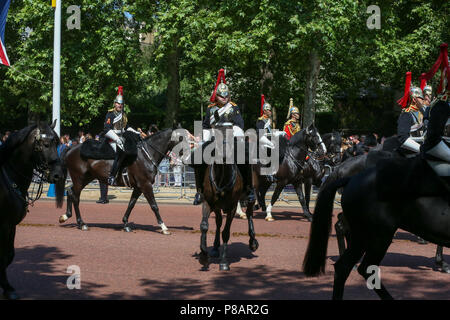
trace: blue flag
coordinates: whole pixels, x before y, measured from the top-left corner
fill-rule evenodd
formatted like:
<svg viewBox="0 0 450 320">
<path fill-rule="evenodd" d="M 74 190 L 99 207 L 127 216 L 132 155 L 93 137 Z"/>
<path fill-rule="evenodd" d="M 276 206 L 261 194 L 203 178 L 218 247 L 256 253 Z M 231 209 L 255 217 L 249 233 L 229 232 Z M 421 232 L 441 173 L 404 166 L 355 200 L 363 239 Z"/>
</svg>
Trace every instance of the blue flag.
<svg viewBox="0 0 450 320">
<path fill-rule="evenodd" d="M 6 21 L 9 8 L 10 4 L 10 0 L 0 0 L 0 63 L 9 66 L 10 64 L 6 51 L 4 44 L 4 37 Z"/>
</svg>

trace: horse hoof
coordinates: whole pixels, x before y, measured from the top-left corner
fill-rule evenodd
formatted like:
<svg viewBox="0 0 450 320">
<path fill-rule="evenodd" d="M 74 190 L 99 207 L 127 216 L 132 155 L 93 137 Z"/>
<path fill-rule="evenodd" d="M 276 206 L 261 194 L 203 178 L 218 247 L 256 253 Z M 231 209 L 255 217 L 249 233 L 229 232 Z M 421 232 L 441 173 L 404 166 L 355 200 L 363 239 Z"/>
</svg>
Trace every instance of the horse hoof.
<svg viewBox="0 0 450 320">
<path fill-rule="evenodd" d="M 238 216 L 242 219 L 246 220 L 247 218 L 246 214 L 241 214 Z"/>
<path fill-rule="evenodd" d="M 258 205 L 257 203 L 254 207 L 254 209 L 255 211 L 259 209 L 260 207 L 259 203 Z"/>
<path fill-rule="evenodd" d="M 436 265 L 437 269 L 441 271 L 443 273 L 445 273 L 450 274 L 450 266 L 446 263 L 444 263 L 440 262 L 442 263 L 437 262 Z"/>
<path fill-rule="evenodd" d="M 171 235 L 171 232 L 167 230 L 161 230 L 161 233 L 165 235 Z"/>
<path fill-rule="evenodd" d="M 219 251 L 220 250 L 212 249 L 210 253 L 210 257 L 214 257 L 215 258 L 219 257 Z"/>
<path fill-rule="evenodd" d="M 128 233 L 132 231 L 130 227 L 126 226 L 128 227 L 124 227 L 124 231 Z"/>
<path fill-rule="evenodd" d="M 59 223 L 63 223 L 68 220 L 68 218 L 66 214 L 62 215 L 61 215 L 59 219 Z"/>
<path fill-rule="evenodd" d="M 83 231 L 88 231 L 89 229 L 87 225 L 83 224 L 80 229 Z"/>
<path fill-rule="evenodd" d="M 14 291 L 7 291 L 3 293 L 4 298 L 8 300 L 16 300 L 20 299 L 20 298 L 16 292 Z"/>
<path fill-rule="evenodd" d="M 259 244 L 257 240 L 255 239 L 252 241 L 250 241 L 249 246 L 250 250 L 253 252 L 254 252 L 259 248 Z"/>
<path fill-rule="evenodd" d="M 204 271 L 205 270 L 208 270 L 209 266 L 209 261 L 208 254 L 203 252 L 201 252 L 199 256 L 199 261 L 201 265 L 202 263 Z"/>
<path fill-rule="evenodd" d="M 229 264 L 227 263 L 220 263 L 219 266 L 219 270 L 222 271 L 229 271 L 230 269 Z"/>
<path fill-rule="evenodd" d="M 275 219 L 274 218 L 270 216 L 271 217 L 266 217 L 265 220 L 269 222 L 275 221 Z"/>
<path fill-rule="evenodd" d="M 307 213 L 304 213 L 304 217 L 310 222 L 312 222 L 313 219 L 311 214 Z"/>
</svg>

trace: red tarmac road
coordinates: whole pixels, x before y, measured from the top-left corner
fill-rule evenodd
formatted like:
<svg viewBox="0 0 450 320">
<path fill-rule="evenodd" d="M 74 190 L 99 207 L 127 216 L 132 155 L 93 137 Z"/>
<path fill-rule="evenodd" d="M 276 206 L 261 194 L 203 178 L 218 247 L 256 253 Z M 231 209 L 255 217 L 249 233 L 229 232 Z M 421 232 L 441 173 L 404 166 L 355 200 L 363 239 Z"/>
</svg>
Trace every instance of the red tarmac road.
<svg viewBox="0 0 450 320">
<path fill-rule="evenodd" d="M 8 271 L 10 281 L 23 299 L 241 299 L 331 299 L 334 270 L 332 266 L 338 255 L 336 240 L 333 230 L 328 251 L 327 274 L 318 278 L 306 278 L 300 270 L 308 240 L 310 224 L 301 216 L 301 209 L 274 208 L 273 215 L 277 220 L 273 222 L 265 222 L 262 212 L 256 211 L 255 226 L 259 248 L 254 254 L 248 248 L 247 221 L 236 218 L 233 222 L 229 250 L 230 272 L 219 272 L 218 259 L 213 259 L 209 271 L 202 271 L 197 258 L 200 241 L 201 206 L 160 205 L 161 216 L 172 234 L 167 236 L 160 233 L 153 213 L 147 204 L 137 204 L 130 217 L 133 228 L 133 233 L 123 233 L 121 221 L 127 204 L 113 202 L 103 205 L 87 202 L 81 204 L 82 218 L 90 226 L 90 231 L 82 231 L 76 228 L 74 216 L 61 226 L 57 220 L 64 210 L 56 208 L 54 202 L 40 200 L 32 207 L 26 218 L 18 227 L 15 245 L 16 256 Z M 450 299 L 450 275 L 432 271 L 436 245 L 418 245 L 415 236 L 399 230 L 382 264 L 381 277 L 386 287 L 396 299 Z M 378 299 L 375 293 L 368 289 L 364 281 L 357 272 L 353 270 L 347 283 L 344 299 Z M 68 277 L 67 268 L 72 265 L 79 265 L 81 273 L 81 289 L 69 290 L 66 285 Z M 214 233 L 209 233 L 207 247 L 212 248 Z M 210 219 L 210 231 L 215 232 L 214 214 Z M 446 261 L 450 261 L 448 249 L 444 249 Z"/>
</svg>

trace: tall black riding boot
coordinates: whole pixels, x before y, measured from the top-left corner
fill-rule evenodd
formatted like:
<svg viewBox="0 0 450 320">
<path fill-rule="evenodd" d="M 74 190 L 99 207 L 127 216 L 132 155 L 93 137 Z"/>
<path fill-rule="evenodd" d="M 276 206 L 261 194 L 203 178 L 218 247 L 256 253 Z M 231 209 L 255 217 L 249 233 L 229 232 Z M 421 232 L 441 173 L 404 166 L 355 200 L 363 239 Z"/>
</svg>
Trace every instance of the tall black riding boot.
<svg viewBox="0 0 450 320">
<path fill-rule="evenodd" d="M 195 174 L 195 180 L 197 192 L 194 200 L 193 205 L 197 205 L 201 204 L 204 200 L 203 193 L 203 184 L 205 175 L 205 171 L 207 166 L 202 164 L 203 165 L 195 165 L 193 166 Z"/>
<path fill-rule="evenodd" d="M 252 169 L 251 165 L 247 164 L 243 165 L 238 165 L 238 167 L 242 175 L 243 179 L 244 190 L 247 194 L 247 199 L 245 199 L 249 202 L 254 202 L 256 199 L 255 194 L 255 190 L 253 185 L 252 176 Z"/>
<path fill-rule="evenodd" d="M 116 186 L 117 185 L 116 178 L 118 172 L 122 161 L 124 156 L 124 152 L 121 149 L 117 148 L 117 152 L 116 152 L 112 168 L 111 169 L 110 174 L 108 178 L 108 184 L 114 186 Z"/>
</svg>

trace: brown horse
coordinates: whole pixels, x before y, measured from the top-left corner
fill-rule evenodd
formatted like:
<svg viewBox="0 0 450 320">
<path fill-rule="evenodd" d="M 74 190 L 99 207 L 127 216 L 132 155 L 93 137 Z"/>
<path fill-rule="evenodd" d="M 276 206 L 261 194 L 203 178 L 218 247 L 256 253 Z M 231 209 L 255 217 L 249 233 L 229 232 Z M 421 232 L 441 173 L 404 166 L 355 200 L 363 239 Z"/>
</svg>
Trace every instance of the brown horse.
<svg viewBox="0 0 450 320">
<path fill-rule="evenodd" d="M 171 129 L 166 129 L 144 139 L 138 144 L 136 160 L 128 167 L 128 174 L 129 184 L 133 190 L 128 206 L 123 218 L 124 230 L 128 232 L 132 230 L 128 225 L 128 218 L 137 201 L 141 194 L 143 193 L 156 217 L 158 225 L 161 227 L 163 234 L 170 234 L 159 213 L 159 209 L 155 200 L 153 189 L 153 184 L 158 171 L 158 166 L 161 161 L 172 149 L 178 142 L 179 137 L 177 133 Z M 59 222 L 63 223 L 69 219 L 72 215 L 72 204 L 75 210 L 78 227 L 82 230 L 88 230 L 88 226 L 82 220 L 79 207 L 80 194 L 84 187 L 96 178 L 102 183 L 107 183 L 107 179 L 113 162 L 112 160 L 101 160 L 85 159 L 80 155 L 81 145 L 77 145 L 61 155 L 66 175 L 68 170 L 72 179 L 73 185 L 67 192 L 67 209 L 65 214 L 60 217 Z M 57 193 L 64 189 L 64 182 L 56 185 L 56 191 Z M 118 180 L 118 186 L 125 186 L 125 181 L 121 175 Z"/>
<path fill-rule="evenodd" d="M 208 270 L 209 263 L 206 240 L 209 225 L 208 220 L 211 212 L 214 211 L 216 222 L 216 229 L 214 247 L 209 256 L 221 258 L 219 265 L 220 270 L 229 270 L 230 268 L 227 259 L 227 244 L 229 240 L 231 224 L 236 212 L 237 206 L 241 199 L 247 195 L 244 189 L 243 178 L 236 163 L 228 164 L 224 160 L 222 164 L 214 163 L 206 167 L 206 174 L 203 182 L 204 198 L 202 209 L 202 220 L 200 225 L 201 233 L 201 243 L 200 247 L 201 251 L 199 260 L 202 265 L 204 270 Z M 256 251 L 259 245 L 255 237 L 253 221 L 253 210 L 255 201 L 248 201 L 246 213 L 249 227 L 249 247 L 252 252 Z M 221 255 L 219 252 L 220 242 L 220 231 L 222 224 L 222 210 L 226 215 L 226 222 L 222 234 L 223 247 Z M 226 127 L 217 128 L 225 131 Z"/>
</svg>

